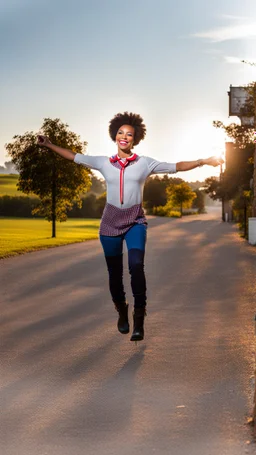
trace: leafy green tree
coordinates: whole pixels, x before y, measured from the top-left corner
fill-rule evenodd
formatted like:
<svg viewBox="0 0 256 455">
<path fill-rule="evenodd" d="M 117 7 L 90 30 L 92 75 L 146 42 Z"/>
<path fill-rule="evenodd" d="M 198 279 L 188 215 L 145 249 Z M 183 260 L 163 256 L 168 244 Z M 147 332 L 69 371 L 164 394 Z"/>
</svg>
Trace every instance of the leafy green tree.
<svg viewBox="0 0 256 455">
<path fill-rule="evenodd" d="M 66 221 L 67 217 L 67 211 L 70 210 L 75 202 L 81 207 L 81 200 L 79 194 L 87 192 L 91 184 L 90 179 L 91 171 L 70 161 L 64 159 L 55 153 L 37 144 L 37 137 L 38 133 L 31 132 L 27 132 L 22 135 L 15 135 L 12 143 L 6 144 L 6 148 L 19 174 L 19 178 L 17 188 L 25 194 L 35 193 L 40 199 L 40 205 L 31 213 L 43 215 L 50 222 L 52 222 L 52 237 L 56 237 L 56 221 Z M 55 119 L 45 118 L 40 133 L 48 137 L 55 144 L 73 151 L 77 153 L 83 153 L 86 149 L 87 143 L 82 141 L 78 135 L 68 129 L 68 125 L 61 122 L 61 119 Z"/>
<path fill-rule="evenodd" d="M 204 190 L 213 200 L 221 200 L 224 196 L 224 194 L 222 182 L 221 183 L 219 177 L 213 176 L 205 179 Z"/>
<path fill-rule="evenodd" d="M 217 177 L 210 177 L 205 180 L 204 188 L 206 193 L 214 200 L 231 200 L 237 197 L 238 192 L 250 190 L 250 183 L 253 173 L 253 160 L 254 144 L 249 143 L 242 148 L 235 147 L 234 152 L 234 164 L 226 169 L 221 175 L 221 178 Z"/>
<path fill-rule="evenodd" d="M 104 180 L 96 177 L 96 175 L 92 175 L 91 177 L 91 181 L 92 185 L 91 184 L 90 192 L 96 194 L 96 195 L 100 195 L 104 193 L 106 190 L 106 185 Z"/>
<path fill-rule="evenodd" d="M 241 149 L 245 148 L 248 144 L 253 143 L 254 137 L 254 128 L 250 126 L 244 125 L 240 125 L 233 123 L 232 123 L 228 125 L 224 125 L 224 123 L 220 121 L 213 121 L 213 126 L 218 129 L 221 128 L 224 130 L 228 137 L 232 138 L 237 147 Z"/>
<path fill-rule="evenodd" d="M 100 216 L 102 215 L 104 208 L 106 204 L 106 193 L 105 191 L 102 195 L 97 198 L 96 203 L 96 208 L 97 212 L 99 215 Z"/>
<path fill-rule="evenodd" d="M 162 178 L 157 175 L 148 178 L 145 183 L 143 198 L 143 202 L 148 214 L 152 213 L 153 207 L 164 206 L 167 201 L 167 197 L 166 188 L 172 183 L 181 183 L 183 180 L 179 178 L 168 177 L 168 175 L 164 175 Z"/>
<path fill-rule="evenodd" d="M 192 203 L 192 207 L 198 209 L 198 213 L 205 213 L 205 192 L 197 188 L 195 190 L 194 188 L 195 195 L 196 193 L 196 198 L 194 199 Z"/>
<path fill-rule="evenodd" d="M 181 216 L 182 216 L 183 206 L 190 207 L 193 201 L 196 197 L 196 193 L 192 190 L 188 183 L 184 182 L 183 182 L 179 184 L 172 184 L 167 187 L 167 191 L 168 201 L 173 207 L 180 207 Z"/>
<path fill-rule="evenodd" d="M 75 203 L 73 207 L 69 213 L 69 218 L 97 218 L 98 216 L 96 208 L 96 202 L 97 198 L 95 194 L 90 192 L 81 198 L 82 203 L 81 207 L 78 207 L 76 203 Z"/>
</svg>

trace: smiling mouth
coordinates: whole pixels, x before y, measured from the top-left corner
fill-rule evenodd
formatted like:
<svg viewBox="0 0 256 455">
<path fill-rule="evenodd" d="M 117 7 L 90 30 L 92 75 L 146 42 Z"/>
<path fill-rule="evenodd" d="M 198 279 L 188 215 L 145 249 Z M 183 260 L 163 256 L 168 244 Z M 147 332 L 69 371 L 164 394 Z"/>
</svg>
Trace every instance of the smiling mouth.
<svg viewBox="0 0 256 455">
<path fill-rule="evenodd" d="M 129 142 L 123 141 L 119 141 L 120 145 L 127 145 L 128 143 Z"/>
</svg>

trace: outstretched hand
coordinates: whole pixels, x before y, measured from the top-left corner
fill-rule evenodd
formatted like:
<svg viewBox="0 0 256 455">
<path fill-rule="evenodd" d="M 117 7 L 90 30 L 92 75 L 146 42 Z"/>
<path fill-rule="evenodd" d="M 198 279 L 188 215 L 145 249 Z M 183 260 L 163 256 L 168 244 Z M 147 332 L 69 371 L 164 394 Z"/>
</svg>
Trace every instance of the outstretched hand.
<svg viewBox="0 0 256 455">
<path fill-rule="evenodd" d="M 214 156 L 210 157 L 204 160 L 204 164 L 216 167 L 216 166 L 220 165 L 224 163 L 224 160 L 220 157 L 219 157 Z"/>
</svg>

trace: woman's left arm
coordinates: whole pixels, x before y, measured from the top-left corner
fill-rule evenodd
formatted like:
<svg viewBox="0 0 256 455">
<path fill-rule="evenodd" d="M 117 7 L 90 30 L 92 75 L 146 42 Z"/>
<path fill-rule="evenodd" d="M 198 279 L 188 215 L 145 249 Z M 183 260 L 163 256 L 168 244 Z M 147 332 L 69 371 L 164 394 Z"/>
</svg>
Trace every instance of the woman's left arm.
<svg viewBox="0 0 256 455">
<path fill-rule="evenodd" d="M 176 163 L 176 172 L 182 171 L 186 171 L 191 170 L 195 168 L 200 167 L 204 165 L 208 165 L 213 166 L 215 167 L 224 163 L 224 161 L 222 158 L 210 157 L 206 159 L 201 159 L 194 161 L 180 162 Z"/>
</svg>

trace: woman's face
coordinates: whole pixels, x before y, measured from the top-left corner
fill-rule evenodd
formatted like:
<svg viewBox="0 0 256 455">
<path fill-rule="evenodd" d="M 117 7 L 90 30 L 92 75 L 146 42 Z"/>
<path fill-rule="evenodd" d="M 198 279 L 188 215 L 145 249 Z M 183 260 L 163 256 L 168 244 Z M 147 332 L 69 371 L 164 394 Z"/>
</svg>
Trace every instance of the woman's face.
<svg viewBox="0 0 256 455">
<path fill-rule="evenodd" d="M 126 153 L 130 153 L 132 146 L 133 148 L 134 139 L 134 135 L 135 131 L 133 126 L 127 125 L 122 125 L 117 132 L 116 137 L 116 142 L 118 146 L 118 151 L 120 151 Z"/>
</svg>

